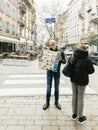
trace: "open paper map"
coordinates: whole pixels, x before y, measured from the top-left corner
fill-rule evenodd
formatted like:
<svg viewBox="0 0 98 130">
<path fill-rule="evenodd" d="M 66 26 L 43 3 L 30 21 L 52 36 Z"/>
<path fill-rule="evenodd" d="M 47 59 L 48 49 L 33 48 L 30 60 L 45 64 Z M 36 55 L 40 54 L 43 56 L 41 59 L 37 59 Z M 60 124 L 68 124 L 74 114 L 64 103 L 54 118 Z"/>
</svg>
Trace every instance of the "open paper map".
<svg viewBox="0 0 98 130">
<path fill-rule="evenodd" d="M 40 69 L 44 69 L 53 70 L 54 68 L 54 64 L 56 57 L 57 59 L 58 54 L 62 54 L 60 53 L 62 52 L 58 51 L 45 50 L 44 49 L 43 54 L 40 60 L 39 59 L 40 64 L 39 62 L 40 66 L 39 65 Z"/>
</svg>

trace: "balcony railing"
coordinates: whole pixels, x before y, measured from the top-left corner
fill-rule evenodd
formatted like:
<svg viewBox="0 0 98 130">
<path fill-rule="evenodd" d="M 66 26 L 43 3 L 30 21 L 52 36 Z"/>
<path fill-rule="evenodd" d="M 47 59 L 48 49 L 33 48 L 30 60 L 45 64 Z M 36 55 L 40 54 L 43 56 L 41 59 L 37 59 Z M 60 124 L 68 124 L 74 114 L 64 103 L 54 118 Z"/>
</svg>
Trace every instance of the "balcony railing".
<svg viewBox="0 0 98 130">
<path fill-rule="evenodd" d="M 90 22 L 97 23 L 98 23 L 98 16 L 96 15 L 95 15 L 91 17 Z"/>
<path fill-rule="evenodd" d="M 2 26 L 0 24 L 0 31 L 2 31 Z"/>
<path fill-rule="evenodd" d="M 9 33 L 10 32 L 8 28 L 6 29 L 6 33 Z"/>
<path fill-rule="evenodd" d="M 35 31 L 35 27 L 31 25 L 29 28 L 29 30 L 33 33 Z"/>
<path fill-rule="evenodd" d="M 81 10 L 79 10 L 78 14 L 80 18 L 84 18 L 84 12 Z"/>
<path fill-rule="evenodd" d="M 26 13 L 26 5 L 25 7 L 24 3 L 20 2 L 19 4 L 19 8 L 22 12 Z"/>
<path fill-rule="evenodd" d="M 20 17 L 18 18 L 18 22 L 21 26 L 25 26 L 26 24 L 26 20 Z"/>
<path fill-rule="evenodd" d="M 34 5 L 33 1 L 34 0 L 24 0 L 28 6 L 32 7 L 33 3 Z"/>
</svg>

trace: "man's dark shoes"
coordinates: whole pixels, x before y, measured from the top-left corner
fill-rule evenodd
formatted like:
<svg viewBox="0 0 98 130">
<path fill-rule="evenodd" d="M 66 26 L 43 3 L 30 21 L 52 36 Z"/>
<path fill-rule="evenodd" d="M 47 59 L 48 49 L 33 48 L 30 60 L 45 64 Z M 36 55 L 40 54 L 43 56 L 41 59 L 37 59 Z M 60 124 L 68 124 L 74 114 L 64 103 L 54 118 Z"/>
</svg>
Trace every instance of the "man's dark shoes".
<svg viewBox="0 0 98 130">
<path fill-rule="evenodd" d="M 43 110 L 46 110 L 49 106 L 49 102 L 46 102 L 43 106 Z"/>
<path fill-rule="evenodd" d="M 57 100 L 55 103 L 55 106 L 59 109 L 61 109 L 61 106 Z"/>
</svg>

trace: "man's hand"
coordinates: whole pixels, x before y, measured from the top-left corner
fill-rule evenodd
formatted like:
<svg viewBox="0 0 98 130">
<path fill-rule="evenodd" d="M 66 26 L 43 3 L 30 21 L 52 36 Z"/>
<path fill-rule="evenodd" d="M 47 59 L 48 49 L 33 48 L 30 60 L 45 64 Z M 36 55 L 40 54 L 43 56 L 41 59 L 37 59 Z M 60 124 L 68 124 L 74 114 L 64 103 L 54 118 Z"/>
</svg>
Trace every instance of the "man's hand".
<svg viewBox="0 0 98 130">
<path fill-rule="evenodd" d="M 40 58 L 43 56 L 39 55 L 37 57 L 38 59 L 42 59 Z"/>
<path fill-rule="evenodd" d="M 58 60 L 59 61 L 63 60 L 62 59 L 61 55 Z"/>
</svg>

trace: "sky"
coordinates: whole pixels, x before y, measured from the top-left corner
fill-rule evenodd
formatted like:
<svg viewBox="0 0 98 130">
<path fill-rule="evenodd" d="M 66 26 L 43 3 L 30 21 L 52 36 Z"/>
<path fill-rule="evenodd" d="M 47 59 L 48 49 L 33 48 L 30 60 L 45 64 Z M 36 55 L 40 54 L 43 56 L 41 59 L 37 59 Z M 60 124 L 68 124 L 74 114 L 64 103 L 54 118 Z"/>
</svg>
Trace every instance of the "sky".
<svg viewBox="0 0 98 130">
<path fill-rule="evenodd" d="M 43 11 L 43 8 L 45 8 L 46 7 L 46 10 L 48 8 L 48 9 L 50 8 L 49 14 L 52 10 L 51 10 L 51 7 L 53 8 L 58 8 L 61 15 L 62 12 L 64 12 L 66 10 L 68 4 L 71 0 L 34 0 L 34 3 L 35 3 L 36 13 L 38 17 L 38 14 L 42 15 L 43 13 L 47 13 Z M 54 5 L 55 7 L 53 7 Z M 51 5 L 53 5 L 51 6 Z M 50 5 L 50 6 L 49 6 Z"/>
<path fill-rule="evenodd" d="M 49 3 L 50 0 L 34 0 L 35 3 L 41 4 L 47 2 L 45 3 Z M 71 0 L 59 0 L 63 2 L 65 1 L 66 4 L 69 4 L 67 3 Z"/>
<path fill-rule="evenodd" d="M 36 6 L 40 6 L 44 4 L 50 5 L 48 4 L 52 1 L 50 0 L 34 0 L 34 3 L 38 5 Z M 63 5 L 67 6 L 68 4 L 71 0 L 53 0 L 55 1 L 59 1 L 61 4 L 61 1 Z"/>
</svg>

